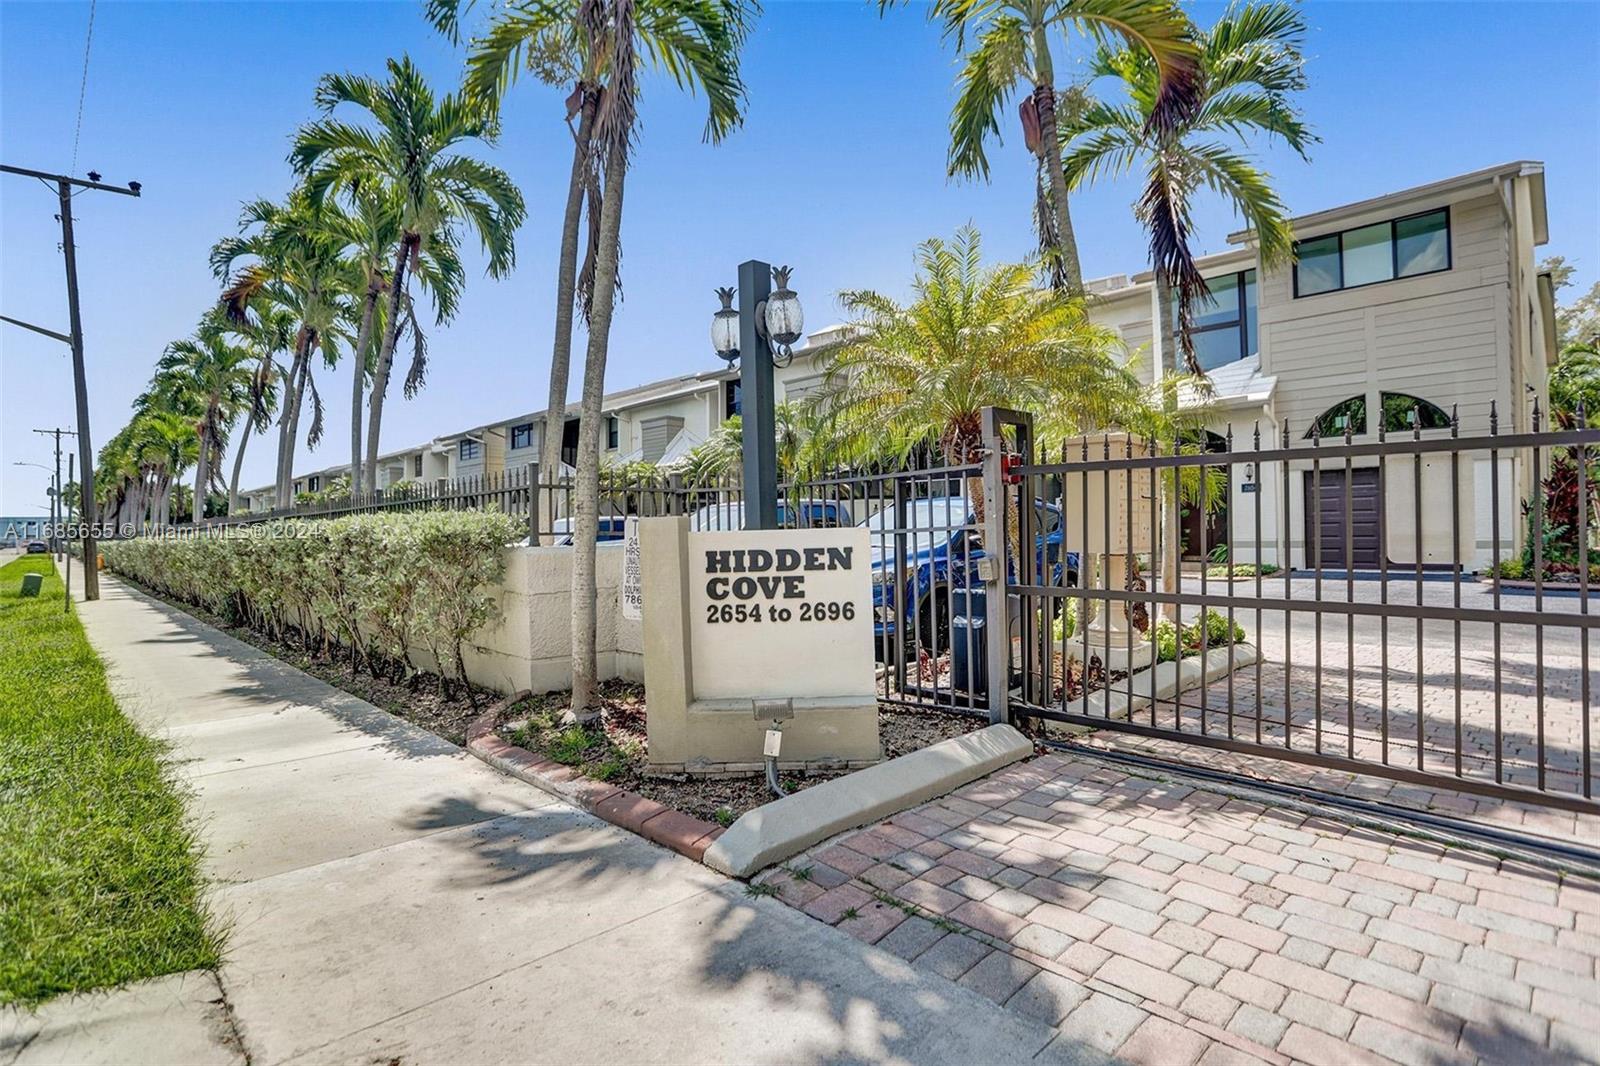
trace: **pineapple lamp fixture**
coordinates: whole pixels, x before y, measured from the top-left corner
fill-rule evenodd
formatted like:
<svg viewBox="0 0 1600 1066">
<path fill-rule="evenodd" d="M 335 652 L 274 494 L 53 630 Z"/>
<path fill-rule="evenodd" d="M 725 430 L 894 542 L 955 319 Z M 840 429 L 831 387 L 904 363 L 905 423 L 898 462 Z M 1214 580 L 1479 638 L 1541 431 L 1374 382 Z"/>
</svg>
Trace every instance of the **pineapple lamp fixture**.
<svg viewBox="0 0 1600 1066">
<path fill-rule="evenodd" d="M 758 334 L 767 341 L 774 365 L 785 368 L 793 359 L 792 346 L 803 337 L 803 312 L 798 295 L 789 287 L 793 268 L 781 266 L 772 268 L 770 272 L 775 287 L 755 308 L 755 327 Z M 717 354 L 731 365 L 740 355 L 740 311 L 733 306 L 736 289 L 724 286 L 715 290 L 722 307 L 714 313 L 711 332 L 712 344 Z"/>
</svg>

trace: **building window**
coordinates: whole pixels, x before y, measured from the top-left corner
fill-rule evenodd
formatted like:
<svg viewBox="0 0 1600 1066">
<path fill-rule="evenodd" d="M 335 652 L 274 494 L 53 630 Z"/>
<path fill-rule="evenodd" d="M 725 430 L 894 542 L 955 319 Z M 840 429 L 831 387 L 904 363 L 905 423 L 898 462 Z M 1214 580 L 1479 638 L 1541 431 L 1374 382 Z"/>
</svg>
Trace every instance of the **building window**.
<svg viewBox="0 0 1600 1066">
<path fill-rule="evenodd" d="M 1256 271 L 1252 269 L 1206 279 L 1209 295 L 1197 301 L 1194 307 L 1191 335 L 1197 359 L 1202 369 L 1209 371 L 1255 354 L 1257 350 L 1256 324 L 1257 316 Z M 1173 317 L 1176 330 L 1176 302 L 1174 297 Z"/>
<path fill-rule="evenodd" d="M 320 477 L 316 476 L 310 476 L 307 480 L 307 491 L 316 492 L 320 490 Z"/>
<path fill-rule="evenodd" d="M 533 442 L 533 426 L 531 422 L 518 425 L 512 427 L 510 446 L 512 450 L 530 448 Z"/>
<path fill-rule="evenodd" d="M 481 453 L 481 443 L 475 440 L 464 439 L 459 442 L 459 457 L 463 462 L 477 459 Z"/>
<path fill-rule="evenodd" d="M 1295 243 L 1294 291 L 1296 298 L 1448 270 L 1452 266 L 1448 207 Z"/>
<path fill-rule="evenodd" d="M 724 420 L 741 414 L 742 406 L 742 387 L 740 382 L 736 380 L 726 381 L 724 387 Z"/>
<path fill-rule="evenodd" d="M 620 434 L 619 419 L 615 416 L 606 416 L 606 449 L 615 451 L 619 446 L 619 438 Z"/>
<path fill-rule="evenodd" d="M 1450 415 L 1434 403 L 1406 394 L 1383 392 L 1381 396 L 1384 433 L 1409 432 L 1418 427 L 1425 430 L 1450 429 L 1452 422 Z M 1309 439 L 1318 434 L 1323 438 L 1342 437 L 1347 425 L 1352 436 L 1365 434 L 1368 430 L 1367 405 L 1365 396 L 1355 396 L 1331 407 L 1320 415 L 1304 438 Z"/>
<path fill-rule="evenodd" d="M 423 473 L 424 456 L 420 454 L 413 456 L 413 477 L 420 478 Z"/>
</svg>

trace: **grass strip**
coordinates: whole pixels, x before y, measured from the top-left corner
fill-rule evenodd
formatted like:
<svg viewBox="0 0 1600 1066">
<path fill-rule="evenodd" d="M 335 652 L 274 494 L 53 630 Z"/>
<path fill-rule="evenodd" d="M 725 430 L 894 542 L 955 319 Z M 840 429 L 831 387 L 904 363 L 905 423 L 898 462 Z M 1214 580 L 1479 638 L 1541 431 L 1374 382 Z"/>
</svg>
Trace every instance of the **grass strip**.
<svg viewBox="0 0 1600 1066">
<path fill-rule="evenodd" d="M 222 937 L 204 911 L 200 851 L 167 762 L 165 745 L 141 734 L 119 710 L 109 690 L 103 665 L 89 644 L 75 611 L 63 611 L 64 588 L 48 555 L 22 557 L 0 568 L 0 1003 L 34 1004 L 60 994 L 218 964 Z M 22 576 L 31 572 L 45 575 L 38 598 L 21 597 Z"/>
</svg>

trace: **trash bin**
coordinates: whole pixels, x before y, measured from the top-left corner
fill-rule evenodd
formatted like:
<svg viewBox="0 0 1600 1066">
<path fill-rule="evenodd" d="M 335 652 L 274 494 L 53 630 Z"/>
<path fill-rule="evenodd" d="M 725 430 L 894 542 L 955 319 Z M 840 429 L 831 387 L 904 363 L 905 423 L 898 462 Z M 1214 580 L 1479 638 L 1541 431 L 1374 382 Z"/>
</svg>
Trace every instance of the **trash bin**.
<svg viewBox="0 0 1600 1066">
<path fill-rule="evenodd" d="M 39 573 L 27 573 L 23 575 L 20 593 L 22 597 L 37 597 L 41 592 L 43 575 Z"/>
<path fill-rule="evenodd" d="M 986 638 L 986 589 L 979 586 L 951 589 L 953 617 L 950 630 L 952 687 L 955 691 L 980 695 L 987 693 Z"/>
</svg>

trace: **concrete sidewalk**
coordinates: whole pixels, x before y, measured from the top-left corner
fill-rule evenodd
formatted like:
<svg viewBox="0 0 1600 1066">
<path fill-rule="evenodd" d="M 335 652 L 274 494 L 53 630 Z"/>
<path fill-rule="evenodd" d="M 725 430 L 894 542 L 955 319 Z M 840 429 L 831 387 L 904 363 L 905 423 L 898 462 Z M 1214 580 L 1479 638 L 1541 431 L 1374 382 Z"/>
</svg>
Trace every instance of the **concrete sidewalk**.
<svg viewBox="0 0 1600 1066">
<path fill-rule="evenodd" d="M 221 974 L 176 975 L 135 988 L 53 1002 L 38 1014 L 0 1013 L 0 1063 L 41 1062 L 580 1062 L 843 1061 L 847 1062 L 1104 1061 L 1104 1056 L 1038 1022 L 995 1009 L 987 999 L 767 899 L 750 898 L 741 885 L 495 773 L 460 750 L 112 580 L 102 582 L 103 601 L 80 612 L 123 706 L 143 727 L 174 741 L 205 838 L 215 911 L 231 931 Z"/>
</svg>

